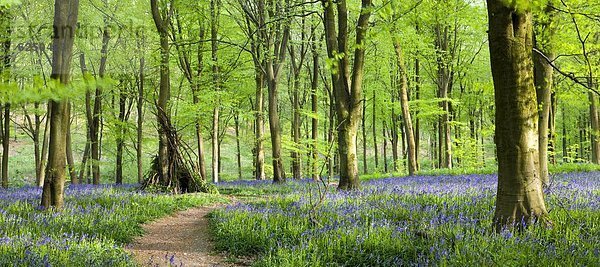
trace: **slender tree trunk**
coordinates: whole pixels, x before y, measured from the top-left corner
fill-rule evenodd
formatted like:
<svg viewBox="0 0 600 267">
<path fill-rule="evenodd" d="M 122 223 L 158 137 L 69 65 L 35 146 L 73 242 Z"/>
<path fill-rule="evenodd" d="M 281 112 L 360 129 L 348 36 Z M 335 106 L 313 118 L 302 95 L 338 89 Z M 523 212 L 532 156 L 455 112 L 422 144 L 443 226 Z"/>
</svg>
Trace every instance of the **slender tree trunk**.
<svg viewBox="0 0 600 267">
<path fill-rule="evenodd" d="M 333 147 L 335 136 L 335 116 L 336 118 L 335 111 L 335 101 L 333 98 L 333 92 L 330 92 L 329 103 L 329 120 L 327 134 L 327 144 Z M 329 179 L 333 179 L 335 172 L 335 164 L 336 162 L 335 158 L 337 153 L 330 151 L 328 153 L 328 175 Z"/>
<path fill-rule="evenodd" d="M 534 53 L 534 62 L 537 103 L 540 108 L 538 113 L 539 117 L 538 122 L 539 147 L 540 177 L 544 185 L 549 185 L 548 163 L 549 125 L 551 93 L 552 89 L 553 69 L 547 61 L 540 56 Z M 553 58 L 552 54 L 548 54 L 549 57 Z"/>
<path fill-rule="evenodd" d="M 213 107 L 213 114 L 212 119 L 213 117 L 212 128 L 212 142 L 211 140 L 212 148 L 212 179 L 213 183 L 218 183 L 220 179 L 219 178 L 219 122 L 220 110 L 218 106 Z"/>
<path fill-rule="evenodd" d="M 568 163 L 570 162 L 568 152 L 568 145 L 567 132 L 567 128 L 565 114 L 565 107 L 566 106 L 562 105 L 562 131 L 562 139 L 563 159 L 563 163 Z"/>
<path fill-rule="evenodd" d="M 313 40 L 312 44 L 313 64 L 312 69 L 311 92 L 311 111 L 313 115 L 311 120 L 312 124 L 312 136 L 311 153 L 312 157 L 311 168 L 312 179 L 316 181 L 320 179 L 319 175 L 318 166 L 318 123 L 319 123 L 317 115 L 318 115 L 318 96 L 317 91 L 319 83 L 319 56 L 317 46 L 317 42 Z M 316 38 L 315 31 L 313 27 L 312 32 L 313 38 Z"/>
<path fill-rule="evenodd" d="M 92 168 L 93 184 L 97 185 L 100 184 L 101 175 L 100 172 L 101 148 L 101 137 L 102 105 L 102 99 L 103 89 L 101 85 L 96 87 L 93 109 L 91 127 L 91 144 Z M 105 26 L 103 30 L 103 38 L 102 43 L 100 65 L 98 73 L 100 80 L 103 80 L 105 77 L 109 42 L 111 37 L 109 31 L 108 26 Z"/>
<path fill-rule="evenodd" d="M 91 77 L 86 64 L 85 54 L 81 53 L 79 57 L 80 62 L 80 66 L 83 78 L 87 86 L 85 94 L 85 104 L 86 126 L 86 143 L 83 156 L 82 157 L 81 166 L 79 174 L 79 181 L 85 183 L 88 177 L 86 177 L 88 167 L 90 159 L 92 138 L 91 138 L 93 123 L 92 100 L 92 96 L 88 82 Z"/>
<path fill-rule="evenodd" d="M 70 116 L 68 106 L 68 99 L 51 100 L 51 108 L 49 116 L 50 124 L 48 163 L 46 170 L 45 180 L 41 200 L 41 206 L 46 209 L 53 207 L 57 209 L 61 209 L 64 203 L 64 186 L 66 175 L 66 140 L 69 121 Z M 79 4 L 78 0 L 55 0 L 54 29 L 58 29 L 55 33 L 53 41 L 52 73 L 51 78 L 59 81 L 64 85 L 68 84 L 70 80 L 70 72 L 72 56 L 73 44 L 75 36 L 73 31 L 76 26 L 79 8 Z"/>
<path fill-rule="evenodd" d="M 600 143 L 599 139 L 600 129 L 600 123 L 598 113 L 598 98 L 591 90 L 588 94 L 588 98 L 590 102 L 589 115 L 591 123 L 591 162 L 594 164 L 600 164 Z M 593 87 L 593 83 L 590 81 L 587 86 Z"/>
<path fill-rule="evenodd" d="M 3 149 L 2 150 L 2 188 L 8 188 L 9 182 L 8 174 L 9 166 L 9 159 L 10 137 L 10 104 L 5 104 L 3 108 L 4 114 L 2 119 L 4 120 L 3 124 L 2 145 Z"/>
<path fill-rule="evenodd" d="M 38 113 L 39 107 L 39 103 L 37 102 L 33 104 L 36 111 L 36 112 L 34 116 L 34 128 L 33 137 L 34 149 L 34 153 L 36 172 L 36 184 L 37 186 L 37 181 L 43 180 L 42 165 L 41 167 L 42 161 L 42 157 L 40 149 L 40 135 L 41 121 L 40 116 Z"/>
<path fill-rule="evenodd" d="M 118 118 L 119 124 L 117 128 L 118 134 L 117 132 L 116 145 L 116 171 L 115 178 L 116 184 L 123 184 L 123 152 L 125 144 L 125 129 L 124 125 L 126 122 L 126 102 L 127 98 L 125 88 L 120 88 L 119 97 L 119 111 Z"/>
<path fill-rule="evenodd" d="M 549 160 L 550 164 L 557 164 L 556 155 L 556 120 L 557 104 L 556 95 L 555 93 L 551 93 L 550 110 L 549 123 L 549 145 L 548 143 Z"/>
<path fill-rule="evenodd" d="M 214 90 L 218 93 L 220 90 L 220 74 L 218 56 L 219 45 L 218 42 L 218 33 L 220 9 L 220 3 L 216 0 L 210 0 L 211 18 L 211 43 L 212 65 L 213 82 Z M 219 163 L 219 127 L 220 105 L 220 98 L 218 95 L 213 110 L 212 137 L 212 177 L 213 183 L 217 183 L 220 181 L 219 172 L 220 168 Z"/>
<path fill-rule="evenodd" d="M 435 45 L 439 52 L 437 56 L 437 75 L 438 97 L 441 99 L 440 106 L 443 113 L 440 117 L 438 131 L 438 154 L 440 167 L 445 168 L 452 168 L 452 148 L 450 118 L 450 104 L 448 100 L 452 81 L 452 76 L 449 67 L 449 63 L 444 53 L 449 52 L 449 39 L 448 26 L 437 25 L 435 28 L 435 32 L 436 36 Z"/>
<path fill-rule="evenodd" d="M 550 182 L 549 180 L 548 165 L 549 158 L 548 153 L 550 129 L 551 101 L 554 69 L 546 59 L 554 60 L 555 56 L 553 52 L 552 43 L 554 32 L 556 27 L 552 26 L 552 16 L 550 6 L 543 14 L 543 18 L 538 18 L 535 23 L 539 25 L 534 33 L 534 44 L 538 51 L 544 53 L 544 57 L 535 51 L 533 52 L 534 72 L 534 82 L 536 87 L 537 103 L 539 107 L 538 115 L 539 149 L 540 177 L 544 185 L 548 186 Z"/>
<path fill-rule="evenodd" d="M 397 65 L 400 71 L 399 93 L 402 113 L 404 129 L 405 138 L 407 146 L 407 162 L 409 175 L 414 175 L 418 170 L 415 138 L 413 129 L 412 120 L 408 99 L 408 90 L 407 73 L 402 50 L 398 37 L 394 38 L 394 44 L 397 60 Z"/>
<path fill-rule="evenodd" d="M 12 18 L 10 13 L 10 7 L 3 6 L 0 12 L 1 47 L 2 45 L 0 68 L 1 82 L 8 84 L 10 81 L 11 56 L 12 30 Z M 10 121 L 11 103 L 5 103 L 3 107 L 3 113 L 4 111 L 3 119 L 4 119 L 2 132 L 2 164 L 1 168 L 2 180 L 2 188 L 8 188 L 9 182 L 8 172 L 9 168 L 10 133 Z"/>
<path fill-rule="evenodd" d="M 269 97 L 269 103 L 268 107 L 269 111 L 269 123 L 270 127 L 272 148 L 273 168 L 273 181 L 276 183 L 281 183 L 286 181 L 285 174 L 285 170 L 283 166 L 283 160 L 281 154 L 282 147 L 281 144 L 281 131 L 279 114 L 278 107 L 278 82 L 274 79 L 272 75 L 267 74 L 268 79 Z"/>
<path fill-rule="evenodd" d="M 363 103 L 362 118 L 361 123 L 362 123 L 361 127 L 362 131 L 363 155 L 363 173 L 366 174 L 368 173 L 367 156 L 367 138 L 366 117 L 366 98 L 363 98 Z"/>
<path fill-rule="evenodd" d="M 173 163 L 171 159 L 168 134 L 171 130 L 170 119 L 170 99 L 171 95 L 170 82 L 170 65 L 169 67 L 170 55 L 169 30 L 168 29 L 170 22 L 169 16 L 162 13 L 170 12 L 168 8 L 162 10 L 159 8 L 157 0 L 151 0 L 151 4 L 152 16 L 159 34 L 160 48 L 160 79 L 157 103 L 157 121 L 159 122 L 158 133 L 159 138 L 158 161 L 158 170 L 159 182 L 161 185 L 172 186 L 172 180 L 176 177 L 170 177 L 170 167 Z"/>
<path fill-rule="evenodd" d="M 394 173 L 399 171 L 398 160 L 399 162 L 399 150 L 398 152 L 399 145 L 398 120 L 393 107 L 392 109 L 392 127 L 390 130 L 391 141 L 392 149 L 393 169 Z"/>
<path fill-rule="evenodd" d="M 383 152 L 384 168 L 384 172 L 387 173 L 389 172 L 388 167 L 387 147 L 388 142 L 387 133 L 387 124 L 385 120 L 383 122 Z"/>
<path fill-rule="evenodd" d="M 294 73 L 294 80 L 292 98 L 293 111 L 292 128 L 292 138 L 295 146 L 298 147 L 300 146 L 300 137 L 301 133 L 300 130 L 301 126 L 300 111 L 301 108 L 300 103 L 300 97 L 299 93 L 300 87 L 300 73 Z M 301 157 L 299 152 L 295 149 L 291 151 L 292 165 L 292 169 L 293 179 L 300 180 L 302 175 L 301 170 Z M 300 71 L 298 69 L 293 72 Z"/>
<path fill-rule="evenodd" d="M 240 140 L 240 129 L 239 116 L 239 112 L 234 115 L 235 124 L 235 128 L 236 146 L 236 157 L 237 161 L 238 177 L 239 180 L 242 180 L 242 170 Z"/>
<path fill-rule="evenodd" d="M 419 164 L 418 160 L 419 158 L 420 136 L 420 127 L 419 112 L 417 109 L 415 112 L 415 119 L 414 117 L 415 125 L 414 133 L 415 147 L 415 156 L 417 163 L 417 169 L 419 169 Z M 420 91 L 421 83 L 420 78 L 421 80 L 420 71 L 420 61 L 418 57 L 416 57 L 415 60 L 415 99 L 418 100 L 420 99 Z M 417 26 L 417 30 L 418 32 L 418 28 Z"/>
<path fill-rule="evenodd" d="M 136 132 L 137 136 L 136 141 L 136 152 L 137 174 L 137 179 L 139 184 L 142 184 L 144 180 L 143 153 L 143 133 L 144 113 L 143 109 L 144 105 L 144 98 L 145 76 L 145 57 L 143 52 L 140 52 L 141 56 L 139 62 L 139 70 L 137 100 L 136 106 L 137 112 L 137 127 Z M 143 45 L 143 40 L 140 49 L 140 51 Z"/>
<path fill-rule="evenodd" d="M 256 72 L 255 82 L 256 80 L 256 94 L 255 135 L 255 166 L 254 171 L 256 180 L 265 180 L 265 174 L 264 163 L 265 161 L 264 144 L 264 95 L 263 91 L 265 86 L 264 85 L 264 75 L 260 69 L 256 69 L 255 74 Z"/>
<path fill-rule="evenodd" d="M 42 187 L 44 185 L 47 160 L 47 159 L 46 155 L 48 154 L 49 138 L 50 121 L 51 109 L 52 102 L 48 102 L 47 107 L 47 117 L 44 129 L 43 141 L 42 143 L 41 158 L 40 169 L 39 171 L 41 175 L 37 181 L 37 183 L 38 187 Z"/>
<path fill-rule="evenodd" d="M 72 144 L 71 125 L 71 119 L 69 118 L 68 126 L 66 134 L 66 156 L 68 167 L 68 169 L 72 184 L 79 184 L 79 180 L 75 170 L 75 162 L 73 156 Z M 71 113 L 71 103 L 68 103 L 68 107 L 69 113 Z"/>
<path fill-rule="evenodd" d="M 373 142 L 374 148 L 375 168 L 378 172 L 379 170 L 379 151 L 377 133 L 377 117 L 376 112 L 377 114 L 376 107 L 376 93 L 377 92 L 373 91 L 372 116 L 372 126 Z"/>
<path fill-rule="evenodd" d="M 532 16 L 531 11 L 519 11 L 506 7 L 501 0 L 488 0 L 489 24 L 489 38 L 492 72 L 494 80 L 496 109 L 496 114 L 495 118 L 496 128 L 495 140 L 496 144 L 499 170 L 498 175 L 498 185 L 494 223 L 497 232 L 505 226 L 523 227 L 520 222 L 528 223 L 547 216 L 539 168 L 538 117 L 535 88 L 533 81 L 533 61 L 531 52 L 533 48 L 532 32 Z"/>
</svg>

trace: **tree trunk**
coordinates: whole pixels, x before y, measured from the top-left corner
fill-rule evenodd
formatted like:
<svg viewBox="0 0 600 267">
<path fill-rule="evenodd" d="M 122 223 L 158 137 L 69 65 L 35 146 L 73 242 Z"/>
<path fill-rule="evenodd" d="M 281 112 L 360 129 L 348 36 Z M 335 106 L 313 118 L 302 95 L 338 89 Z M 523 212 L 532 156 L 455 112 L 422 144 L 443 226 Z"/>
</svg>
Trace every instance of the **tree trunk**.
<svg viewBox="0 0 600 267">
<path fill-rule="evenodd" d="M 52 103 L 50 100 L 47 105 L 47 116 L 45 125 L 44 130 L 43 140 L 42 142 L 41 159 L 39 173 L 41 174 L 38 179 L 37 182 L 38 187 L 42 187 L 44 185 L 46 165 L 47 165 L 47 159 L 46 155 L 48 154 L 49 138 L 50 123 L 51 107 Z"/>
<path fill-rule="evenodd" d="M 408 99 L 408 90 L 407 73 L 402 50 L 398 37 L 394 38 L 394 46 L 397 59 L 397 65 L 400 71 L 400 76 L 399 93 L 403 120 L 405 138 L 407 145 L 407 162 L 409 174 L 412 177 L 418 170 L 416 155 L 416 146 L 411 114 Z"/>
<path fill-rule="evenodd" d="M 145 71 L 145 57 L 143 52 L 140 52 L 141 56 L 139 62 L 139 71 L 137 99 L 136 107 L 137 111 L 137 127 L 136 132 L 137 136 L 136 141 L 136 152 L 137 174 L 137 179 L 139 184 L 142 184 L 144 180 L 143 159 L 143 132 L 144 114 L 143 110 L 144 102 Z M 143 45 L 144 44 L 140 45 L 140 50 L 142 49 Z"/>
<path fill-rule="evenodd" d="M 79 175 L 79 181 L 85 183 L 89 177 L 86 176 L 91 154 L 91 146 L 92 140 L 91 136 L 93 124 L 92 99 L 92 96 L 88 82 L 91 77 L 86 64 L 85 54 L 81 53 L 79 57 L 80 63 L 80 67 L 84 81 L 86 82 L 85 103 L 86 127 L 86 143 L 83 156 L 82 157 L 81 165 Z"/>
<path fill-rule="evenodd" d="M 255 135 L 255 149 L 254 147 L 255 159 L 254 161 L 255 165 L 254 172 L 256 180 L 265 180 L 265 176 L 264 161 L 265 161 L 264 144 L 264 95 L 263 91 L 265 86 L 264 85 L 264 75 L 260 69 L 257 69 L 255 78 L 256 84 L 256 94 Z"/>
<path fill-rule="evenodd" d="M 554 69 L 546 59 L 554 60 L 555 57 L 552 46 L 552 39 L 554 34 L 555 28 L 552 24 L 552 15 L 549 7 L 543 14 L 544 15 L 535 20 L 539 30 L 534 32 L 534 44 L 538 51 L 533 51 L 534 71 L 534 82 L 536 87 L 537 103 L 539 109 L 538 113 L 539 117 L 538 123 L 539 145 L 540 178 L 545 186 L 549 186 L 549 182 L 548 164 L 549 158 L 548 154 L 551 106 L 551 100 Z M 537 52 L 541 52 L 545 55 L 543 56 Z"/>
<path fill-rule="evenodd" d="M 300 73 L 294 74 L 294 78 L 292 102 L 293 107 L 292 132 L 292 137 L 295 147 L 299 149 L 300 143 L 300 137 L 301 133 L 300 128 L 301 128 L 300 109 L 301 109 L 300 102 L 300 97 L 299 93 L 300 87 Z M 291 153 L 292 163 L 292 169 L 293 179 L 300 180 L 302 175 L 301 170 L 301 158 L 300 154 L 297 149 L 293 149 Z M 299 73 L 300 69 L 297 69 Z"/>
<path fill-rule="evenodd" d="M 363 154 L 363 173 L 366 174 L 368 173 L 367 156 L 367 138 L 366 117 L 366 107 L 367 105 L 366 98 L 363 98 L 363 106 L 361 123 L 362 123 L 361 128 L 362 132 Z"/>
<path fill-rule="evenodd" d="M 591 90 L 588 94 L 588 98 L 590 102 L 589 115 L 591 123 L 591 162 L 594 164 L 600 164 L 600 142 L 599 138 L 600 130 L 600 123 L 598 113 L 598 97 Z M 587 83 L 592 89 L 593 84 L 591 81 Z"/>
<path fill-rule="evenodd" d="M 91 144 L 92 166 L 93 185 L 97 185 L 100 184 L 101 176 L 100 170 L 101 150 L 101 137 L 102 105 L 102 99 L 103 89 L 101 85 L 96 87 L 92 117 L 92 121 L 90 126 L 91 132 Z M 101 81 L 105 78 L 107 59 L 109 42 L 111 37 L 109 31 L 108 26 L 105 26 L 103 30 L 103 34 L 100 64 L 98 75 Z"/>
<path fill-rule="evenodd" d="M 165 19 L 161 13 L 169 12 L 166 10 L 161 11 L 158 5 L 158 0 L 151 0 L 152 16 L 159 34 L 160 44 L 160 76 L 159 89 L 157 103 L 157 121 L 164 123 L 159 123 L 158 132 L 159 139 L 158 160 L 158 176 L 160 185 L 171 185 L 171 179 L 169 170 L 172 163 L 169 151 L 169 140 L 167 134 L 171 131 L 169 123 L 170 115 L 170 70 L 169 66 L 170 56 L 170 48 L 168 26 L 170 23 L 168 15 Z"/>
<path fill-rule="evenodd" d="M 0 69 L 1 81 L 7 85 L 10 81 L 11 56 L 12 30 L 12 19 L 9 8 L 4 5 L 0 11 L 1 43 L 2 48 L 1 55 Z M 9 182 L 8 172 L 9 166 L 10 130 L 10 117 L 11 103 L 5 103 L 3 107 L 4 116 L 3 117 L 4 120 L 1 131 L 3 131 L 2 136 L 2 164 L 1 168 L 2 182 L 2 188 L 8 188 Z"/>
<path fill-rule="evenodd" d="M 235 124 L 235 128 L 236 146 L 236 157 L 237 161 L 238 177 L 239 180 L 242 180 L 242 167 L 241 158 L 240 137 L 240 133 L 239 112 L 234 115 Z"/>
<path fill-rule="evenodd" d="M 123 184 L 123 152 L 125 144 L 125 135 L 126 111 L 126 102 L 127 98 L 125 88 L 119 88 L 119 108 L 117 133 L 116 144 L 116 167 L 115 180 L 116 184 Z"/>
<path fill-rule="evenodd" d="M 399 150 L 398 152 L 399 144 L 398 123 L 398 117 L 395 113 L 395 111 L 393 107 L 392 110 L 392 128 L 390 129 L 390 133 L 392 149 L 393 171 L 398 173 L 399 169 L 398 165 L 399 157 Z M 395 98 L 395 96 L 392 97 Z"/>
<path fill-rule="evenodd" d="M 72 184 L 79 184 L 79 180 L 75 170 L 75 164 L 73 156 L 72 144 L 71 131 L 71 121 L 70 117 L 69 117 L 66 140 L 66 156 L 68 167 L 68 169 Z M 71 103 L 68 103 L 68 105 L 67 109 L 69 110 L 69 115 L 71 112 Z"/>
<path fill-rule="evenodd" d="M 565 106 L 563 105 L 561 110 L 562 116 L 562 141 L 563 159 L 563 163 L 567 163 L 570 162 L 568 152 L 567 128 L 565 114 Z"/>
<path fill-rule="evenodd" d="M 41 200 L 41 206 L 45 209 L 52 207 L 57 209 L 61 209 L 64 203 L 64 186 L 66 174 L 66 142 L 69 120 L 70 116 L 68 106 L 68 99 L 51 100 L 51 108 L 49 116 L 50 124 L 48 163 L 46 170 L 45 179 Z M 73 45 L 75 36 L 73 32 L 76 26 L 79 8 L 79 0 L 55 0 L 54 29 L 58 29 L 55 33 L 53 41 L 52 73 L 50 78 L 60 81 L 61 84 L 65 85 L 69 84 Z"/>
<path fill-rule="evenodd" d="M 33 104 L 36 111 L 34 118 L 34 126 L 33 137 L 34 149 L 34 153 L 36 172 L 36 185 L 38 185 L 37 181 L 43 180 L 42 165 L 41 167 L 42 161 L 42 157 L 40 149 L 40 137 L 41 119 L 39 113 L 39 103 L 37 102 Z"/>
<path fill-rule="evenodd" d="M 219 48 L 218 37 L 219 20 L 220 10 L 220 3 L 216 0 L 210 0 L 211 26 L 211 44 L 212 66 L 213 82 L 214 90 L 218 93 L 220 90 L 220 73 L 218 59 L 218 52 Z M 219 173 L 220 168 L 219 163 L 219 127 L 220 105 L 220 98 L 217 94 L 213 111 L 212 136 L 212 178 L 214 184 L 220 182 Z"/>
<path fill-rule="evenodd" d="M 373 97 L 372 102 L 373 100 L 372 107 L 372 129 L 373 139 L 375 164 L 375 168 L 378 172 L 379 170 L 379 152 L 377 135 L 378 135 L 376 124 L 377 124 L 377 119 L 376 112 L 377 114 L 376 107 L 376 93 L 374 89 L 373 93 Z"/>
<path fill-rule="evenodd" d="M 319 83 L 319 56 L 317 46 L 317 42 L 313 40 L 312 45 L 312 51 L 313 59 L 311 87 L 311 104 L 312 120 L 311 118 L 312 125 L 311 138 L 312 136 L 311 153 L 312 157 L 311 168 L 312 179 L 316 181 L 320 179 L 319 175 L 318 166 L 318 126 L 318 96 L 317 91 Z M 312 32 L 313 38 L 316 38 L 315 30 L 313 27 Z"/>
<path fill-rule="evenodd" d="M 356 139 L 358 127 L 362 116 L 362 85 L 365 57 L 364 43 L 369 25 L 369 19 L 371 14 L 372 0 L 362 0 L 362 5 L 356 28 L 356 39 L 353 65 L 351 70 L 348 43 L 348 13 L 346 0 L 340 0 L 335 3 L 331 0 L 322 0 L 324 11 L 324 24 L 327 49 L 329 59 L 336 62 L 335 67 L 331 74 L 332 78 L 333 91 L 339 124 L 338 129 L 338 149 L 340 160 L 340 181 L 337 189 L 344 190 L 358 189 L 359 185 Z M 337 13 L 333 8 L 337 6 Z"/>
<path fill-rule="evenodd" d="M 274 75 L 267 74 L 268 79 L 269 97 L 268 111 L 269 113 L 269 121 L 271 137 L 272 149 L 273 171 L 273 182 L 277 183 L 281 183 L 286 181 L 285 174 L 285 170 L 283 166 L 283 160 L 281 156 L 281 152 L 282 148 L 281 143 L 281 131 L 279 114 L 278 107 L 278 83 L 273 76 Z"/>
<path fill-rule="evenodd" d="M 4 113 L 3 118 L 2 141 L 2 169 L 1 167 L 2 174 L 2 188 L 8 188 L 9 182 L 8 174 L 9 164 L 9 159 L 10 137 L 10 104 L 5 104 L 3 109 Z"/>
<path fill-rule="evenodd" d="M 534 71 L 536 89 L 537 101 L 539 108 L 538 130 L 539 146 L 540 178 L 545 186 L 549 185 L 548 161 L 549 127 L 550 107 L 553 73 L 553 68 L 547 61 L 536 53 L 533 54 L 535 73 Z M 549 58 L 553 58 L 553 54 L 546 54 Z"/>
<path fill-rule="evenodd" d="M 420 127 L 419 112 L 417 109 L 415 112 L 415 119 L 414 117 L 415 125 L 414 133 L 415 147 L 415 156 L 417 163 L 417 169 L 419 169 L 419 164 L 418 160 L 419 158 L 420 136 Z M 415 58 L 415 99 L 418 100 L 420 99 L 420 89 L 421 85 L 420 76 L 420 62 L 419 57 Z M 418 28 L 417 26 L 417 30 L 418 32 Z"/>
<path fill-rule="evenodd" d="M 384 119 L 383 126 L 383 152 L 384 168 L 384 172 L 387 173 L 389 172 L 388 167 L 387 147 L 388 142 L 387 133 L 386 135 L 387 129 L 387 124 Z"/>
<path fill-rule="evenodd" d="M 440 106 L 443 113 L 440 117 L 438 131 L 438 154 L 440 166 L 442 168 L 452 168 L 452 144 L 451 137 L 450 114 L 450 104 L 448 100 L 452 81 L 452 77 L 448 61 L 445 57 L 445 53 L 449 52 L 449 39 L 448 26 L 437 25 L 435 28 L 436 37 L 435 42 L 436 49 L 438 50 L 437 61 L 437 76 L 438 98 L 440 98 Z"/>
<path fill-rule="evenodd" d="M 550 164 L 557 164 L 556 155 L 556 124 L 557 102 L 556 95 L 553 91 L 550 98 L 550 105 L 549 128 L 549 137 L 548 150 L 549 156 L 548 154 Z"/>
<path fill-rule="evenodd" d="M 488 0 L 490 53 L 495 92 L 496 114 L 495 118 L 496 128 L 495 140 L 497 148 L 498 166 L 498 185 L 494 223 L 496 231 L 500 231 L 504 226 L 515 227 L 524 227 L 521 222 L 529 223 L 539 219 L 545 219 L 548 213 L 545 205 L 539 168 L 538 117 L 535 88 L 533 81 L 532 36 L 532 16 L 531 11 L 520 11 L 507 7 L 499 0 Z"/>
</svg>

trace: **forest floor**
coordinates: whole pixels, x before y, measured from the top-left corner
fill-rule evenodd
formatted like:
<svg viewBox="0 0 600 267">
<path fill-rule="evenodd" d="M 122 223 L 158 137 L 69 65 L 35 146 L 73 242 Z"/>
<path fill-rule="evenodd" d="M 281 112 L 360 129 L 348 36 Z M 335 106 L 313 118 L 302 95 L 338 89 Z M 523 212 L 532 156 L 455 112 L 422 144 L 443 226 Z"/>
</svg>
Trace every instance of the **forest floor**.
<svg viewBox="0 0 600 267">
<path fill-rule="evenodd" d="M 144 225 L 144 235 L 135 239 L 127 248 L 134 256 L 136 262 L 143 266 L 222 266 L 226 267 L 235 266 L 250 266 L 250 261 L 240 260 L 233 261 L 223 254 L 216 251 L 210 232 L 208 214 L 215 209 L 222 207 L 224 205 L 215 205 L 217 206 L 200 207 L 192 208 L 188 210 L 179 212 L 169 217 L 162 218 Z"/>
</svg>

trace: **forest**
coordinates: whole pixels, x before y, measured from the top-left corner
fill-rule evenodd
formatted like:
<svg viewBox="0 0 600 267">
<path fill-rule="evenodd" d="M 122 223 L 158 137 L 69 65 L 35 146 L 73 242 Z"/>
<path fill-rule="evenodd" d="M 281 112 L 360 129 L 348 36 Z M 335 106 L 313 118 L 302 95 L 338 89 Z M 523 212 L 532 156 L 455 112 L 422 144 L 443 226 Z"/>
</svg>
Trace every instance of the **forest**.
<svg viewBox="0 0 600 267">
<path fill-rule="evenodd" d="M 600 2 L 577 0 L 148 0 L 0 0 L 0 266 L 535 266 L 597 266 L 600 260 Z"/>
</svg>

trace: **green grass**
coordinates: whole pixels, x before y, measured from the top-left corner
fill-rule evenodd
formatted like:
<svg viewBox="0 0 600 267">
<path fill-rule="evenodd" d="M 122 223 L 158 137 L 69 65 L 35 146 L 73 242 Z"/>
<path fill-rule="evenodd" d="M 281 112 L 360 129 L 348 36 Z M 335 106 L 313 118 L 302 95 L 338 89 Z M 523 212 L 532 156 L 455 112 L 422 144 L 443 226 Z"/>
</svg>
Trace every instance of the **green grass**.
<svg viewBox="0 0 600 267">
<path fill-rule="evenodd" d="M 214 212 L 211 221 L 218 248 L 239 255 L 259 255 L 255 266 L 414 266 L 418 265 L 451 266 L 596 266 L 600 260 L 600 201 L 600 173 L 582 173 L 554 176 L 555 185 L 547 197 L 553 228 L 533 226 L 520 233 L 506 231 L 496 234 L 491 232 L 495 190 L 495 176 L 473 175 L 434 177 L 417 177 L 397 179 L 382 179 L 365 182 L 363 189 L 357 192 L 330 192 L 320 206 L 316 196 L 308 193 L 309 186 L 301 185 L 306 189 L 274 196 L 264 201 L 236 206 Z M 293 183 L 289 187 L 299 187 Z"/>
<path fill-rule="evenodd" d="M 37 210 L 40 192 L 38 188 L 31 188 L 0 190 L 0 262 L 0 266 L 82 266 L 136 266 L 132 259 L 124 249 L 124 245 L 142 233 L 141 223 L 165 216 L 179 210 L 219 202 L 227 202 L 226 198 L 218 195 L 196 194 L 177 196 L 137 193 L 130 187 L 106 187 L 78 186 L 67 190 L 66 205 L 62 212 Z"/>
</svg>

